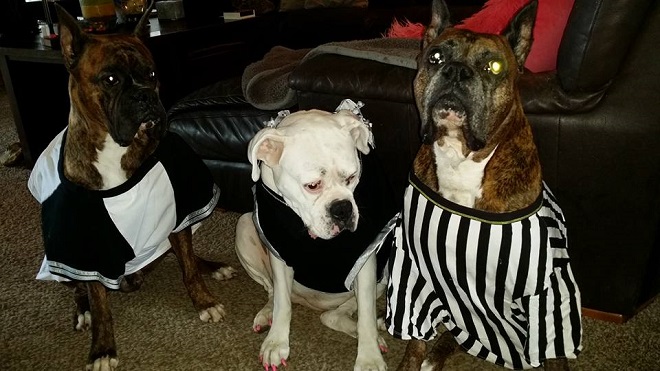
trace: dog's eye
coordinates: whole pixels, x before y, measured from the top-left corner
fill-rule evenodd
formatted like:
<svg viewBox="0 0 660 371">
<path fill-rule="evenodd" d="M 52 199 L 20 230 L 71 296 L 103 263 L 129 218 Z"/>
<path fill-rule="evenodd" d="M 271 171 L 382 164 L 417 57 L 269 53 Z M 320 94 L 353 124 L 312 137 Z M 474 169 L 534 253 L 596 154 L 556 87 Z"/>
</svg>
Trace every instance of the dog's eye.
<svg viewBox="0 0 660 371">
<path fill-rule="evenodd" d="M 104 79 L 105 84 L 109 85 L 110 86 L 114 86 L 118 84 L 119 83 L 119 79 L 117 76 L 110 74 L 112 75 L 107 75 Z"/>
<path fill-rule="evenodd" d="M 352 175 L 346 178 L 346 183 L 347 185 L 351 184 L 356 177 L 355 175 Z"/>
<path fill-rule="evenodd" d="M 150 80 L 154 80 L 156 79 L 156 75 L 155 71 L 151 71 L 149 74 L 149 78 Z"/>
<path fill-rule="evenodd" d="M 304 186 L 308 191 L 313 192 L 317 192 L 321 190 L 322 184 L 320 180 L 315 182 L 305 184 Z"/>
<path fill-rule="evenodd" d="M 489 61 L 487 66 L 484 69 L 493 74 L 496 75 L 500 74 L 503 70 L 503 65 L 500 61 L 496 60 L 492 60 L 490 61 Z"/>
<path fill-rule="evenodd" d="M 444 62 L 444 61 L 440 52 L 434 52 L 429 55 L 429 63 L 432 64 L 440 64 Z"/>
</svg>

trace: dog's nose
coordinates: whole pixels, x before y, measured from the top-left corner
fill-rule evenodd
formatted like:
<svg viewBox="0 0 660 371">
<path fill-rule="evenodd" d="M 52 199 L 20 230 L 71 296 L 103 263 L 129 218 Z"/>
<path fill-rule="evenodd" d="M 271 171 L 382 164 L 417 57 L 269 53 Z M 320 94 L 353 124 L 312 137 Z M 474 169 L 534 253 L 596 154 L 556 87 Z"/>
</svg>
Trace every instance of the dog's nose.
<svg viewBox="0 0 660 371">
<path fill-rule="evenodd" d="M 466 80 L 472 78 L 473 74 L 474 74 L 472 70 L 465 65 L 460 63 L 447 63 L 444 67 L 441 72 L 444 77 L 449 81 L 458 82 Z"/>
<path fill-rule="evenodd" d="M 147 103 L 151 104 L 156 101 L 156 97 L 157 97 L 152 90 L 146 89 L 141 89 L 137 91 L 136 91 L 133 97 L 137 102 L 142 103 Z"/>
<path fill-rule="evenodd" d="M 332 203 L 329 210 L 331 215 L 335 220 L 344 222 L 348 220 L 352 217 L 353 211 L 352 205 L 350 201 L 346 200 L 337 200 Z"/>
</svg>

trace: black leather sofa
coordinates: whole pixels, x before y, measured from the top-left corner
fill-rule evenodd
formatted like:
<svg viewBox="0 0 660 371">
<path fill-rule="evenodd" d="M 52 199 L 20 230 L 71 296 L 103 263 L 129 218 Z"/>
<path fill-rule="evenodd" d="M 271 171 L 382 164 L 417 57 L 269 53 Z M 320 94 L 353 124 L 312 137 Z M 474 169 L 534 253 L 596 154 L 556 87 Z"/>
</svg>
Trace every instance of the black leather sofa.
<svg viewBox="0 0 660 371">
<path fill-rule="evenodd" d="M 519 82 L 525 110 L 532 124 L 542 163 L 545 179 L 557 197 L 566 215 L 569 231 L 569 245 L 576 278 L 582 292 L 582 304 L 587 315 L 620 322 L 633 315 L 658 293 L 660 286 L 660 53 L 657 42 L 660 37 L 660 8 L 655 0 L 576 0 L 560 45 L 556 72 L 525 73 Z M 402 194 L 410 164 L 419 145 L 419 122 L 412 95 L 412 82 L 415 70 L 342 55 L 322 54 L 303 61 L 290 75 L 289 84 L 297 93 L 297 109 L 319 108 L 332 111 L 341 99 L 350 98 L 365 102 L 363 112 L 373 123 L 377 144 L 375 153 L 387 167 L 393 189 Z M 248 140 L 274 112 L 257 110 L 246 103 L 235 81 L 224 81 L 197 92 L 173 107 L 170 113 L 171 130 L 180 133 L 205 160 L 224 193 L 221 207 L 242 212 L 252 209 L 250 167 L 245 154 Z"/>
</svg>

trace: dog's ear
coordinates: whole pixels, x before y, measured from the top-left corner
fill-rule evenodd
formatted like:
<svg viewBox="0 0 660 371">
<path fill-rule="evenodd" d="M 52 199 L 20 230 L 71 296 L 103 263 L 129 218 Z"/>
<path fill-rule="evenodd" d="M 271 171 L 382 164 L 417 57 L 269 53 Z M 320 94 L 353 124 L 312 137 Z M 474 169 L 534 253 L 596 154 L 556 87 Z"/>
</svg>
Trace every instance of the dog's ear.
<svg viewBox="0 0 660 371">
<path fill-rule="evenodd" d="M 251 176 L 253 181 L 257 181 L 260 176 L 259 160 L 265 162 L 269 167 L 273 167 L 278 164 L 284 149 L 285 136 L 281 135 L 275 128 L 266 128 L 259 131 L 252 139 L 249 143 L 248 150 L 248 159 L 252 166 L 252 171 Z"/>
<path fill-rule="evenodd" d="M 425 34 L 423 40 L 423 48 L 425 48 L 439 35 L 444 31 L 444 29 L 450 26 L 450 15 L 446 4 L 444 0 L 433 0 L 432 7 L 432 17 L 430 23 L 426 29 Z"/>
<path fill-rule="evenodd" d="M 155 0 L 151 0 L 147 8 L 142 15 L 140 19 L 133 32 L 133 34 L 139 38 L 144 41 L 144 40 L 148 39 L 149 35 L 149 21 L 150 15 L 155 5 Z"/>
<path fill-rule="evenodd" d="M 525 61 L 530 51 L 533 39 L 533 30 L 537 12 L 538 4 L 537 0 L 533 0 L 520 10 L 505 29 L 503 35 L 509 43 L 513 51 L 520 70 L 522 71 Z"/>
<path fill-rule="evenodd" d="M 75 19 L 61 6 L 57 2 L 53 3 L 55 7 L 59 23 L 59 37 L 65 66 L 69 71 L 74 67 L 79 57 L 82 53 L 86 43 L 89 39 L 89 37 L 81 28 Z"/>
<path fill-rule="evenodd" d="M 368 154 L 370 151 L 369 145 L 371 133 L 368 127 L 354 114 L 348 110 L 340 110 L 335 115 L 342 128 L 348 131 L 353 139 L 358 150 L 364 154 Z"/>
</svg>

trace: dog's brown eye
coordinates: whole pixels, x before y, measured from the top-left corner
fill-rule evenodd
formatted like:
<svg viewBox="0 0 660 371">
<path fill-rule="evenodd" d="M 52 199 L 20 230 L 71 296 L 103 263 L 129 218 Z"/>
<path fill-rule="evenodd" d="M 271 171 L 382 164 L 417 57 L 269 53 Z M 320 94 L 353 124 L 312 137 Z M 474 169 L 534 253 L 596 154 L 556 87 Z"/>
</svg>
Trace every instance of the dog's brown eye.
<svg viewBox="0 0 660 371">
<path fill-rule="evenodd" d="M 105 77 L 104 81 L 107 85 L 112 86 L 116 85 L 119 83 L 119 79 L 114 75 L 109 75 Z"/>
<path fill-rule="evenodd" d="M 308 183 L 303 186 L 309 191 L 314 192 L 321 190 L 321 181 L 317 181 L 317 182 Z"/>
<path fill-rule="evenodd" d="M 355 178 L 355 175 L 350 175 L 352 176 L 347 177 L 346 182 L 347 185 L 351 184 Z"/>
<path fill-rule="evenodd" d="M 429 63 L 434 64 L 440 64 L 444 62 L 442 58 L 442 54 L 439 52 L 434 52 L 429 55 Z"/>
<path fill-rule="evenodd" d="M 485 68 L 487 71 L 495 75 L 496 75 L 500 74 L 503 70 L 503 64 L 499 61 L 495 60 L 491 60 Z"/>
</svg>

